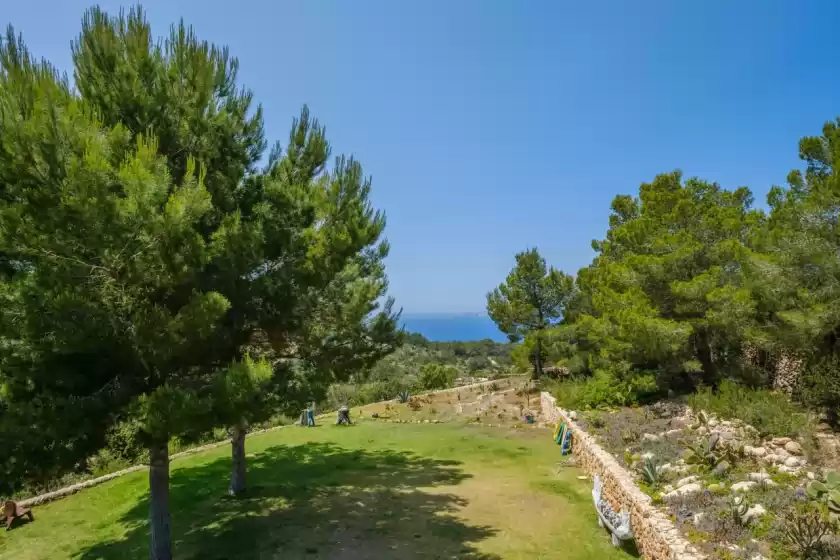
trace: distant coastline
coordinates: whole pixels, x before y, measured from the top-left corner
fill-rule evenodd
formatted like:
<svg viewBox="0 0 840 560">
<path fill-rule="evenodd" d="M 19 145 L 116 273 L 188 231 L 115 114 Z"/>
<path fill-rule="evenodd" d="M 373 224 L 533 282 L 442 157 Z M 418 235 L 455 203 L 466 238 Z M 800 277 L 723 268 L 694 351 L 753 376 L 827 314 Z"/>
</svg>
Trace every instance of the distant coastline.
<svg viewBox="0 0 840 560">
<path fill-rule="evenodd" d="M 473 313 L 404 313 L 401 318 L 401 323 L 407 331 L 420 333 L 431 341 L 473 341 L 485 339 L 489 339 L 500 342 L 507 342 L 507 337 L 499 331 L 494 322 L 486 314 L 475 312 Z"/>
</svg>

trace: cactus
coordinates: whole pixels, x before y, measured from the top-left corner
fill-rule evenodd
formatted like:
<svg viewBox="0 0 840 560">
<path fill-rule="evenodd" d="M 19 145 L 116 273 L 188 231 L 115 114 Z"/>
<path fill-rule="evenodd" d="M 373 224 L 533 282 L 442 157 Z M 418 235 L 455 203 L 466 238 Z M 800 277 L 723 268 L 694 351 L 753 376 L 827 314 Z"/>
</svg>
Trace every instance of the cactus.
<svg viewBox="0 0 840 560">
<path fill-rule="evenodd" d="M 404 390 L 399 392 L 398 391 L 397 398 L 398 402 L 402 403 L 406 403 L 410 400 L 410 395 L 409 391 Z"/>
<path fill-rule="evenodd" d="M 715 433 L 706 440 L 700 439 L 694 443 L 682 442 L 687 448 L 683 453 L 683 458 L 687 464 L 694 465 L 698 465 L 707 469 L 713 469 L 719 464 L 726 460 L 732 466 L 745 456 L 744 446 L 740 445 L 736 447 L 725 442 L 721 443 L 719 435 Z"/>
<path fill-rule="evenodd" d="M 661 475 L 661 468 L 658 464 L 651 456 L 645 459 L 642 471 L 643 476 L 646 482 L 651 485 L 657 484 L 659 482 Z"/>
<path fill-rule="evenodd" d="M 825 481 L 812 481 L 808 487 L 808 494 L 811 499 L 825 504 L 833 515 L 840 515 L 840 474 L 834 471 L 827 473 Z"/>
<path fill-rule="evenodd" d="M 728 500 L 730 515 L 737 525 L 744 525 L 747 520 L 747 513 L 749 510 L 749 504 L 745 496 L 739 495 L 734 495 Z"/>
</svg>

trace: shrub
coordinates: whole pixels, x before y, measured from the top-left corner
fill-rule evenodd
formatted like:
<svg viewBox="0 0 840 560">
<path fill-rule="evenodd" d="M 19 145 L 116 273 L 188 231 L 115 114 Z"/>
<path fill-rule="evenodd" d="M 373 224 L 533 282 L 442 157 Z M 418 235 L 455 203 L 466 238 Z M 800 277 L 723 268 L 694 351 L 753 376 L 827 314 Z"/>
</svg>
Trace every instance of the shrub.
<svg viewBox="0 0 840 560">
<path fill-rule="evenodd" d="M 689 396 L 689 405 L 695 410 L 704 410 L 724 418 L 741 420 L 753 426 L 763 435 L 789 436 L 798 434 L 807 425 L 807 416 L 804 411 L 784 395 L 764 389 L 752 389 L 729 380 L 723 380 L 715 393 L 711 388 L 702 387 L 693 395 Z"/>
<path fill-rule="evenodd" d="M 458 374 L 458 370 L 454 367 L 437 364 L 426 364 L 421 368 L 419 376 L 419 383 L 423 389 L 428 390 L 442 389 L 453 386 Z"/>
<path fill-rule="evenodd" d="M 805 405 L 817 409 L 825 410 L 832 425 L 836 426 L 840 425 L 840 359 L 832 356 L 811 364 L 804 370 L 796 386 L 794 396 Z"/>
<path fill-rule="evenodd" d="M 657 387 L 654 374 L 646 372 L 630 372 L 627 376 L 619 377 L 604 370 L 598 370 L 591 378 L 554 382 L 551 386 L 551 391 L 557 399 L 558 405 L 570 409 L 607 408 L 634 405 L 644 401 L 657 392 Z"/>
</svg>

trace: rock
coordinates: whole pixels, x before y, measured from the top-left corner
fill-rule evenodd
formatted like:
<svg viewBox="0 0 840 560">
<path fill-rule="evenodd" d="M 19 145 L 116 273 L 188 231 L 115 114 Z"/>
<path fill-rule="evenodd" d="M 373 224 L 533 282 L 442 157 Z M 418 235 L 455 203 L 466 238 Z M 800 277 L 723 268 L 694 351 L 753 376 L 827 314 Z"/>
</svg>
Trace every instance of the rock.
<svg viewBox="0 0 840 560">
<path fill-rule="evenodd" d="M 731 489 L 735 492 L 745 492 L 750 490 L 755 487 L 758 483 L 754 481 L 742 481 L 744 482 L 739 482 L 732 485 Z"/>
<path fill-rule="evenodd" d="M 714 467 L 712 471 L 712 475 L 718 476 L 722 475 L 729 471 L 731 467 L 729 463 L 724 460 Z"/>
<path fill-rule="evenodd" d="M 697 428 L 696 433 L 700 435 L 705 435 L 709 433 L 709 429 L 704 426 L 700 426 L 702 427 Z"/>
<path fill-rule="evenodd" d="M 789 457 L 790 457 L 790 453 L 789 453 L 783 448 L 777 448 L 774 453 L 778 457 L 783 460 L 780 462 L 782 462 Z"/>
<path fill-rule="evenodd" d="M 675 489 L 673 485 L 668 484 L 663 487 L 663 492 L 666 493 L 670 493 L 674 491 Z"/>
<path fill-rule="evenodd" d="M 574 411 L 569 411 L 568 414 L 569 419 L 574 421 L 575 420 L 577 419 L 577 413 Z"/>
<path fill-rule="evenodd" d="M 763 457 L 762 461 L 769 464 L 783 463 L 783 459 L 777 455 L 773 453 L 769 453 Z"/>
<path fill-rule="evenodd" d="M 749 454 L 755 457 L 764 457 L 767 453 L 766 449 L 763 447 L 750 447 L 750 451 Z M 746 451 L 746 446 L 745 448 L 745 453 Z"/>
<path fill-rule="evenodd" d="M 785 460 L 784 465 L 788 467 L 795 467 L 799 466 L 799 459 L 796 457 L 790 456 L 792 457 L 789 457 Z"/>
<path fill-rule="evenodd" d="M 432 422 L 428 419 L 423 420 L 423 423 L 427 424 Z"/>
<path fill-rule="evenodd" d="M 748 474 L 749 480 L 760 482 L 764 480 L 770 480 L 770 475 L 765 472 L 758 472 L 752 473 Z"/>
<path fill-rule="evenodd" d="M 717 432 L 720 438 L 721 439 L 727 441 L 734 439 L 734 435 L 732 432 L 728 431 L 719 431 L 721 432 Z"/>
<path fill-rule="evenodd" d="M 806 477 L 810 480 L 815 480 L 816 476 L 815 477 L 815 473 L 809 471 L 809 472 L 806 473 Z"/>
<path fill-rule="evenodd" d="M 656 442 L 661 440 L 660 436 L 649 433 L 645 433 L 642 437 L 642 441 L 649 442 Z"/>
<path fill-rule="evenodd" d="M 753 504 L 747 511 L 743 518 L 744 523 L 748 523 L 766 514 L 765 508 L 760 504 Z"/>
<path fill-rule="evenodd" d="M 784 447 L 787 452 L 793 455 L 802 455 L 803 453 L 802 446 L 798 442 L 794 441 L 789 441 L 791 442 L 786 443 Z"/>
<path fill-rule="evenodd" d="M 679 487 L 675 490 L 661 495 L 661 497 L 665 499 L 674 497 L 679 496 L 683 496 L 694 493 L 698 493 L 703 490 L 702 485 L 698 483 L 692 483 Z"/>
<path fill-rule="evenodd" d="M 799 473 L 801 468 L 797 467 L 790 467 L 786 465 L 781 465 L 779 466 L 778 467 L 778 471 L 781 472 L 794 475 Z"/>
<path fill-rule="evenodd" d="M 672 438 L 679 437 L 682 435 L 682 431 L 678 429 L 674 429 L 666 431 L 662 435 L 666 438 Z"/>
<path fill-rule="evenodd" d="M 729 427 L 733 425 L 731 421 L 723 421 L 719 424 L 724 427 Z"/>
<path fill-rule="evenodd" d="M 666 463 L 660 466 L 660 471 L 663 473 L 673 472 L 674 468 L 671 464 L 672 463 Z"/>
<path fill-rule="evenodd" d="M 680 430 L 689 426 L 688 422 L 683 419 L 679 418 L 674 418 L 669 421 L 669 426 L 673 429 Z"/>
<path fill-rule="evenodd" d="M 715 418 L 710 418 L 707 423 L 709 427 L 717 427 L 719 423 L 717 419 Z"/>
<path fill-rule="evenodd" d="M 774 438 L 772 439 L 772 443 L 777 446 L 784 446 L 791 441 L 792 441 L 791 438 L 787 437 L 777 437 L 779 438 Z"/>
<path fill-rule="evenodd" d="M 676 488 L 679 488 L 688 484 L 696 482 L 699 478 L 696 476 L 692 475 L 679 480 L 675 483 Z"/>
<path fill-rule="evenodd" d="M 707 515 L 706 512 L 699 512 L 694 514 L 693 521 L 695 525 L 695 526 L 699 526 Z"/>
</svg>

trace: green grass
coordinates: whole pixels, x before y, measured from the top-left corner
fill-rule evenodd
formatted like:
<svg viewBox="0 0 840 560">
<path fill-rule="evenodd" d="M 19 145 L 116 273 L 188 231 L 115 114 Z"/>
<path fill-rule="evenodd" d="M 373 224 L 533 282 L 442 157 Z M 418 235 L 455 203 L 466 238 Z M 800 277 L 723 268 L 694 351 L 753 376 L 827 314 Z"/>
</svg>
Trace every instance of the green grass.
<svg viewBox="0 0 840 560">
<path fill-rule="evenodd" d="M 234 500 L 225 496 L 230 460 L 227 446 L 172 462 L 170 506 L 176 558 L 217 559 L 230 558 L 335 559 L 339 560 L 456 558 L 467 560 L 526 559 L 629 559 L 630 553 L 611 547 L 607 533 L 598 528 L 590 494 L 591 482 L 576 480 L 581 471 L 571 468 L 556 469 L 560 456 L 547 431 L 479 428 L 455 424 L 388 424 L 369 421 L 350 427 L 287 428 L 248 438 L 248 496 Z M 45 558 L 126 559 L 147 557 L 147 474 L 141 471 L 35 509 L 36 522 L 21 525 L 0 536 L 0 558 L 27 560 Z"/>
</svg>

